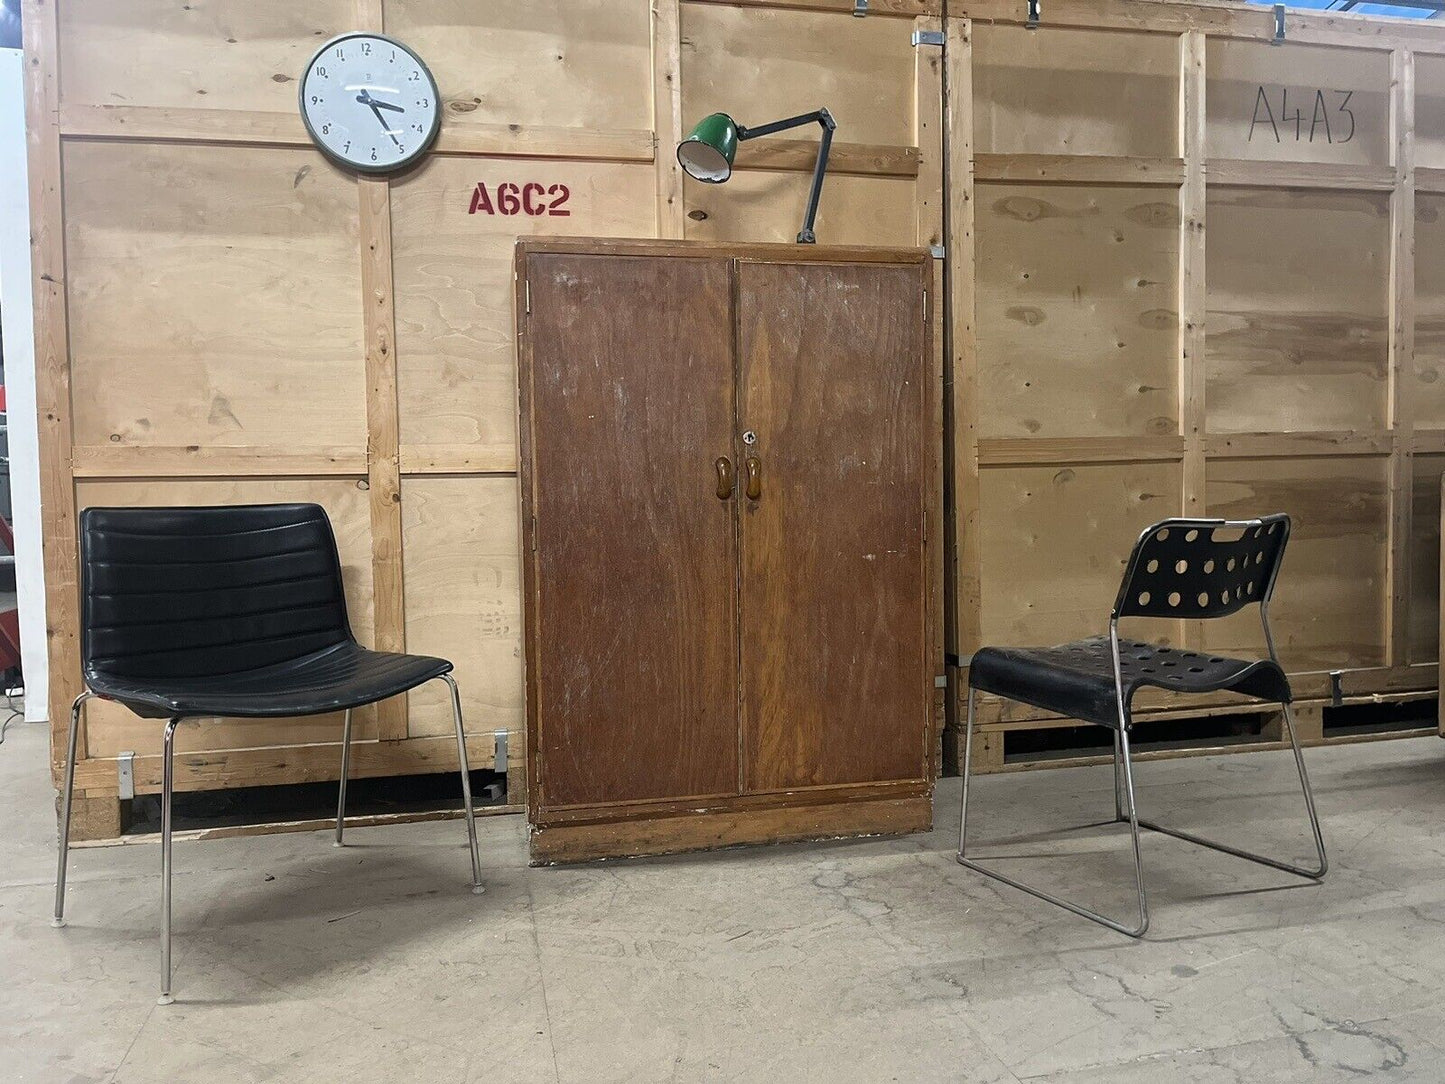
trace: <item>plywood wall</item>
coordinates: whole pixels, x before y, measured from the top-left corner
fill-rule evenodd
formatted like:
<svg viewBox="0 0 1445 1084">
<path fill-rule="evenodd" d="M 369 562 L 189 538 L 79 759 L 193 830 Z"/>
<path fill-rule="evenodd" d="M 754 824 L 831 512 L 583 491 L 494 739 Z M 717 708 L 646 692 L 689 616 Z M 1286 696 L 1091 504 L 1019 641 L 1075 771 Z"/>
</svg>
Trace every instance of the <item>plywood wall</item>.
<svg viewBox="0 0 1445 1084">
<path fill-rule="evenodd" d="M 131 0 L 26 0 L 32 176 L 40 337 L 55 750 L 78 689 L 74 515 L 83 506 L 319 500 L 336 524 L 353 624 L 363 643 L 454 659 L 477 768 L 491 763 L 492 731 L 508 730 L 514 767 L 523 749 L 512 250 L 517 237 L 542 234 L 791 241 L 798 229 L 816 147 L 816 130 L 748 146 L 728 187 L 684 186 L 672 151 L 686 126 L 714 109 L 754 124 L 827 105 L 840 124 L 817 230 L 821 242 L 922 246 L 942 243 L 941 55 L 911 46 L 913 30 L 941 28 L 940 3 L 884 0 L 863 20 L 845 2 L 725 4 L 696 0 L 316 0 L 312 3 Z M 443 130 L 434 151 L 415 169 L 390 179 L 361 179 L 328 163 L 309 143 L 296 111 L 296 82 L 312 52 L 335 33 L 379 29 L 409 43 L 431 66 L 444 102 Z M 336 777 L 338 719 L 217 722 L 181 729 L 179 785 L 190 789 Z M 425 689 L 359 714 L 359 774 L 450 770 L 456 762 L 444 689 Z M 102 705 L 90 713 L 78 778 L 88 796 L 116 794 L 116 755 L 134 750 L 141 791 L 158 785 L 159 729 Z M 530 182 L 566 187 L 565 215 L 489 214 L 474 192 Z"/>
<path fill-rule="evenodd" d="M 1049 643 L 1104 633 L 1125 558 L 1142 527 L 1172 514 L 1245 517 L 1285 510 L 1296 524 L 1272 614 L 1282 658 L 1303 697 L 1325 695 L 1328 671 L 1343 670 L 1346 694 L 1430 692 L 1437 686 L 1440 476 L 1445 454 L 1445 28 L 1370 19 L 1289 14 L 1286 44 L 1274 47 L 1269 11 L 1107 1 L 1047 8 L 1040 28 L 1023 27 L 1024 4 L 969 0 L 966 26 L 950 18 L 950 89 L 950 136 L 957 173 L 950 187 L 953 247 L 971 246 L 974 276 L 953 274 L 957 647 L 961 664 L 982 644 Z M 1219 623 L 1167 622 L 1146 631 L 1161 639 L 1220 651 L 1263 652 L 1257 612 Z M 1042 713 L 984 698 L 985 726 L 1026 725 Z"/>
</svg>

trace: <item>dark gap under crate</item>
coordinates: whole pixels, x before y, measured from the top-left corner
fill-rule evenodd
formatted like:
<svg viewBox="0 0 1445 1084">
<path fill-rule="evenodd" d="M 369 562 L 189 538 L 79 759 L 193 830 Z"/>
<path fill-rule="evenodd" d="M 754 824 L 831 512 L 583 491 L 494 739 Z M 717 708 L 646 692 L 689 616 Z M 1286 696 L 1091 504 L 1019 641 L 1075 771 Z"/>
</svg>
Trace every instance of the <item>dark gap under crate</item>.
<svg viewBox="0 0 1445 1084">
<path fill-rule="evenodd" d="M 1138 723 L 1131 733 L 1131 747 L 1134 752 L 1212 747 L 1260 743 L 1276 740 L 1264 732 L 1274 713 L 1266 712 L 1220 715 Z M 1086 725 L 1064 726 L 1004 732 L 1004 763 L 1014 763 L 1112 755 L 1113 731 L 1104 727 Z"/>
<path fill-rule="evenodd" d="M 1439 704 L 1438 697 L 1417 700 L 1326 706 L 1322 712 L 1323 733 L 1328 737 L 1434 729 L 1437 725 Z"/>
<path fill-rule="evenodd" d="M 335 781 L 175 793 L 173 819 L 175 831 L 196 830 L 314 820 L 335 819 L 338 785 Z M 355 778 L 347 786 L 347 818 L 462 809 L 460 781 L 455 772 L 380 778 Z M 506 804 L 507 775 L 480 768 L 469 773 L 475 809 Z M 160 796 L 147 794 L 132 799 L 126 837 L 160 833 Z"/>
</svg>

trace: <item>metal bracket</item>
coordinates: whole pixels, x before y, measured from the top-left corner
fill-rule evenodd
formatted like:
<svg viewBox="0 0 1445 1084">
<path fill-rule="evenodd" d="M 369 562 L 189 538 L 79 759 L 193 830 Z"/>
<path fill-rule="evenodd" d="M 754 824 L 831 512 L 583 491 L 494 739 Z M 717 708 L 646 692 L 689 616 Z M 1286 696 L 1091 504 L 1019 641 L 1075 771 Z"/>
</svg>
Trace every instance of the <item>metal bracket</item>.
<svg viewBox="0 0 1445 1084">
<path fill-rule="evenodd" d="M 946 689 L 948 681 L 946 675 L 936 675 L 934 681 L 934 687 L 938 689 Z"/>
<path fill-rule="evenodd" d="M 1343 671 L 1336 670 L 1330 672 L 1332 707 L 1339 707 L 1343 705 L 1342 686 Z"/>
<path fill-rule="evenodd" d="M 504 730 L 499 730 L 494 733 L 494 771 L 501 774 L 506 774 L 508 770 L 508 732 Z"/>
<path fill-rule="evenodd" d="M 117 761 L 119 799 L 126 800 L 135 798 L 134 751 L 125 751 L 118 754 Z"/>
<path fill-rule="evenodd" d="M 942 47 L 945 43 L 945 36 L 942 31 L 932 30 L 920 30 L 914 29 L 911 35 L 911 43 L 915 48 L 924 45 Z"/>
<path fill-rule="evenodd" d="M 1037 29 L 1041 23 L 1041 9 L 1040 0 L 1027 0 L 1026 15 L 1026 20 L 1025 25 L 1027 29 Z"/>
<path fill-rule="evenodd" d="M 935 259 L 941 259 L 945 258 L 945 246 L 938 244 L 931 244 L 929 247 L 931 257 Z"/>
<path fill-rule="evenodd" d="M 853 16 L 861 18 L 868 14 L 869 5 L 868 0 L 854 0 Z"/>
<path fill-rule="evenodd" d="M 1284 45 L 1286 38 L 1286 6 L 1282 3 L 1277 3 L 1273 6 L 1274 28 L 1274 35 L 1269 44 L 1276 46 Z"/>
</svg>

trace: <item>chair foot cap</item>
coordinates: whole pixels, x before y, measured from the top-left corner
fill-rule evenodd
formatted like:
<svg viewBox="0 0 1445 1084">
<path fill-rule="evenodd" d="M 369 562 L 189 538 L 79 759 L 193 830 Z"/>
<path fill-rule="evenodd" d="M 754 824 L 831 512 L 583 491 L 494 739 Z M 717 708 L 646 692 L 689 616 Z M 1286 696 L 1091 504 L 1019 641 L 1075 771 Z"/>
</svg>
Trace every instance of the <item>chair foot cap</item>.
<svg viewBox="0 0 1445 1084">
<path fill-rule="evenodd" d="M 484 885 L 480 884 L 473 884 L 471 887 L 472 894 L 476 895 L 480 895 L 484 894 L 486 890 Z"/>
<path fill-rule="evenodd" d="M 333 841 L 332 846 L 335 848 L 344 848 L 345 844 L 339 840 L 335 840 L 337 841 Z"/>
<path fill-rule="evenodd" d="M 168 993 L 164 993 L 157 998 L 157 1005 L 164 1006 L 173 1004 L 175 1000 L 172 994 Z"/>
<path fill-rule="evenodd" d="M 52 917 L 50 924 L 52 928 L 58 929 L 66 927 L 67 923 L 63 918 L 56 917 Z"/>
</svg>

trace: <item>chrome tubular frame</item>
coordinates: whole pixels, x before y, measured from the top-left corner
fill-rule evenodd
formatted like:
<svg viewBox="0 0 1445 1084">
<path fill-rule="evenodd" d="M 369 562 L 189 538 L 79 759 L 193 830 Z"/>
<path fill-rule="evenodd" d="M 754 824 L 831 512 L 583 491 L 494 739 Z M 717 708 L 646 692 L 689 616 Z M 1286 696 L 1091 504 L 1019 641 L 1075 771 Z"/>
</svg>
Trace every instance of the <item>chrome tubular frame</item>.
<svg viewBox="0 0 1445 1084">
<path fill-rule="evenodd" d="M 64 915 L 69 839 L 78 744 L 78 735 L 82 706 L 95 696 L 92 692 L 84 691 L 75 699 L 72 706 L 68 739 L 68 749 L 65 767 L 65 779 L 59 835 L 59 852 L 55 899 L 52 923 L 53 927 L 60 928 L 65 925 Z"/>
<path fill-rule="evenodd" d="M 344 847 L 344 818 L 347 786 L 349 773 L 350 747 L 352 732 L 352 708 L 347 708 L 344 715 L 341 763 L 339 777 L 339 786 L 334 847 Z"/>
</svg>

